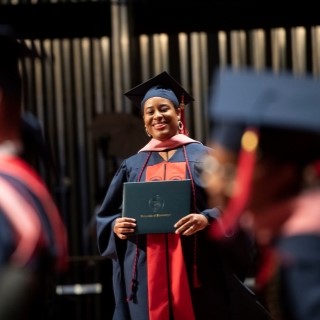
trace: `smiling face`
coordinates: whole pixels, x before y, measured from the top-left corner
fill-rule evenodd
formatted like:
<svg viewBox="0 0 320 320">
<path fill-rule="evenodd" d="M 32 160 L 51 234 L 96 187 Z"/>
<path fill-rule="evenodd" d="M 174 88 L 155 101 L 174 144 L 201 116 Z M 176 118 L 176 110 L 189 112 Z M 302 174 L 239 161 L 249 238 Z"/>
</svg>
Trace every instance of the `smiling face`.
<svg viewBox="0 0 320 320">
<path fill-rule="evenodd" d="M 143 116 L 145 127 L 151 136 L 155 139 L 163 141 L 166 140 L 179 133 L 178 124 L 179 119 L 180 121 L 180 115 L 181 111 L 180 108 L 176 108 L 173 103 L 169 100 L 165 98 L 157 97 L 152 97 L 145 102 L 143 108 Z"/>
</svg>

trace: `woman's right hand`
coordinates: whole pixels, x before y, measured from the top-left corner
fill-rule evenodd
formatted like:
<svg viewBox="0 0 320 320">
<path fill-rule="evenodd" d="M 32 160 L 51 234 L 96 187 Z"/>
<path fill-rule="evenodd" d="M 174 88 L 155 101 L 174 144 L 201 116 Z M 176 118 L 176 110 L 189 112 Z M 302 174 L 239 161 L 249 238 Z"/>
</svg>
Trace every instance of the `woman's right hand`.
<svg viewBox="0 0 320 320">
<path fill-rule="evenodd" d="M 126 217 L 116 218 L 113 230 L 116 235 L 121 239 L 127 239 L 128 235 L 134 232 L 135 231 L 136 223 L 136 219 Z"/>
</svg>

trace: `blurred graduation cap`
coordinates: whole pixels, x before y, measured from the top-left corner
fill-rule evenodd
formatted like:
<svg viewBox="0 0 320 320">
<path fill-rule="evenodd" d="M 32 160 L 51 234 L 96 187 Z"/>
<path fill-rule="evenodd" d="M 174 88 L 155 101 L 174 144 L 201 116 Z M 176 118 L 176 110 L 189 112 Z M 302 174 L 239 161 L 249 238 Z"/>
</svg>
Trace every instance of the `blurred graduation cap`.
<svg viewBox="0 0 320 320">
<path fill-rule="evenodd" d="M 150 98 L 155 97 L 160 97 L 165 98 L 173 102 L 176 107 L 181 107 L 181 120 L 185 129 L 184 106 L 195 100 L 174 78 L 165 71 L 152 78 L 133 88 L 124 94 L 127 97 L 132 101 L 135 106 L 141 109 L 146 101 Z M 187 130 L 183 133 L 187 134 Z"/>
<path fill-rule="evenodd" d="M 49 144 L 46 138 L 43 126 L 39 119 L 32 113 L 28 111 L 24 111 L 21 116 L 21 133 L 23 148 L 21 155 L 22 158 L 30 164 L 36 167 L 42 162 L 42 163 L 47 170 L 52 170 L 56 177 L 58 176 L 57 169 L 50 149 Z"/>
<path fill-rule="evenodd" d="M 9 62 L 7 61 L 12 61 L 16 62 L 17 59 L 27 57 L 34 58 L 39 57 L 38 52 L 34 49 L 29 47 L 22 41 L 18 41 L 14 28 L 10 25 L 4 24 L 0 24 L 0 41 L 1 49 L 0 51 L 1 65 Z"/>
<path fill-rule="evenodd" d="M 16 37 L 15 31 L 12 26 L 0 24 L 0 82 L 2 86 L 6 85 L 9 89 L 12 86 L 11 82 L 19 81 L 20 76 L 19 69 L 19 60 L 26 58 L 35 58 L 40 57 L 36 50 L 27 46 L 23 41 L 19 41 Z"/>
<path fill-rule="evenodd" d="M 213 122 L 213 136 L 215 140 L 222 142 L 231 149 L 236 149 L 240 147 L 240 139 L 245 128 L 250 127 L 259 128 L 264 149 L 272 146 L 280 152 L 307 158 L 308 154 L 313 154 L 313 147 L 308 151 L 311 145 L 317 142 L 318 135 L 320 135 L 320 81 L 311 75 L 295 76 L 289 72 L 275 73 L 269 70 L 260 72 L 249 69 L 236 70 L 228 69 L 223 69 L 216 74 L 210 104 L 210 115 Z M 271 146 L 266 144 L 267 137 L 272 142 Z M 290 148 L 296 151 L 290 153 Z M 299 147 L 300 152 L 296 152 Z"/>
<path fill-rule="evenodd" d="M 209 104 L 212 127 L 211 141 L 219 144 L 231 150 L 239 153 L 236 183 L 241 186 L 231 200 L 224 215 L 225 224 L 227 229 L 232 227 L 240 214 L 250 192 L 250 187 L 257 149 L 264 155 L 282 160 L 305 164 L 320 159 L 320 81 L 311 75 L 296 76 L 288 72 L 274 73 L 270 70 L 262 71 L 257 71 L 250 69 L 227 69 L 220 69 L 215 75 Z"/>
<path fill-rule="evenodd" d="M 276 74 L 271 71 L 255 71 L 250 69 L 238 70 L 226 69 L 218 72 L 214 86 L 214 92 L 210 105 L 210 111 L 213 119 L 222 119 L 226 121 L 238 122 L 249 125 L 279 127 L 283 128 L 308 130 L 320 132 L 320 81 L 310 75 L 296 76 L 287 72 Z"/>
</svg>

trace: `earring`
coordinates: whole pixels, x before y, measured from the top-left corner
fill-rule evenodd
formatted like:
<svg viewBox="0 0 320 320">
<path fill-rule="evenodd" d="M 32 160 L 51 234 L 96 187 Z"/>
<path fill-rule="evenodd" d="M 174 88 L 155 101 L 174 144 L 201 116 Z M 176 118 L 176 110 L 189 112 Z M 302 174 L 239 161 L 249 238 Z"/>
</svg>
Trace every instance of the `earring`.
<svg viewBox="0 0 320 320">
<path fill-rule="evenodd" d="M 146 127 L 145 129 L 145 133 L 146 131 L 147 136 L 151 138 L 152 137 L 150 133 L 148 131 Z"/>
<path fill-rule="evenodd" d="M 178 126 L 179 132 L 182 132 L 184 128 L 184 126 L 181 120 L 179 118 L 178 122 Z"/>
</svg>

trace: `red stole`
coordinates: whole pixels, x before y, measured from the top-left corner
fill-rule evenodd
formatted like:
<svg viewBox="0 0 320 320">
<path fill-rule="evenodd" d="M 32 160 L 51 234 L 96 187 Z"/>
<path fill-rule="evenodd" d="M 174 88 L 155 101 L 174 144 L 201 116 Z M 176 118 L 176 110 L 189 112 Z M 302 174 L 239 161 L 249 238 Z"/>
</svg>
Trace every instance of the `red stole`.
<svg viewBox="0 0 320 320">
<path fill-rule="evenodd" d="M 148 287 L 149 315 L 149 320 L 169 320 L 169 301 L 171 301 L 171 308 L 175 320 L 195 320 L 194 316 L 186 269 L 184 263 L 183 255 L 180 238 L 180 235 L 172 234 L 147 234 L 147 265 Z M 147 167 L 146 174 L 146 181 L 159 180 L 177 180 L 186 178 L 186 165 L 184 162 L 176 163 L 163 162 L 156 165 Z"/>
<path fill-rule="evenodd" d="M 16 243 L 15 250 L 11 256 L 12 261 L 20 266 L 26 265 L 35 253 L 39 245 L 41 245 L 42 239 L 42 234 L 40 221 L 34 213 L 34 209 L 26 199 L 4 178 L 0 177 L 0 201 L 2 210 L 4 214 L 10 222 L 15 231 L 16 239 Z"/>
<path fill-rule="evenodd" d="M 0 157 L 0 171 L 10 175 L 28 186 L 31 190 L 40 200 L 47 215 L 53 229 L 53 234 L 55 238 L 55 242 L 57 247 L 57 254 L 58 258 L 56 264 L 57 270 L 62 271 L 66 269 L 68 264 L 67 259 L 68 259 L 67 250 L 67 236 L 65 228 L 57 208 L 54 203 L 51 196 L 39 175 L 25 162 L 17 157 L 11 156 L 13 157 Z M 36 225 L 35 220 L 39 220 L 39 217 L 33 219 L 35 232 L 39 232 L 40 225 Z M 20 235 L 26 238 L 26 233 Z M 31 207 L 28 214 L 30 218 Z M 13 222 L 13 216 L 9 219 Z M 17 224 L 15 224 L 15 228 L 19 228 Z M 35 210 L 32 207 L 33 215 Z M 37 235 L 33 235 L 34 241 L 36 236 Z M 29 239 L 31 236 L 30 232 L 29 234 Z M 21 212 L 20 209 L 17 214 Z M 31 227 L 30 228 L 31 233 Z"/>
<path fill-rule="evenodd" d="M 242 147 L 240 152 L 239 157 L 237 168 L 237 175 L 235 179 L 235 188 L 234 193 L 228 203 L 220 220 L 220 224 L 211 224 L 211 230 L 213 237 L 219 239 L 224 238 L 226 234 L 233 233 L 238 227 L 239 220 L 245 209 L 246 204 L 250 195 L 251 189 L 251 182 L 255 166 L 256 158 L 256 148 L 248 148 Z M 256 134 L 258 133 L 256 131 L 250 130 Z"/>
</svg>

